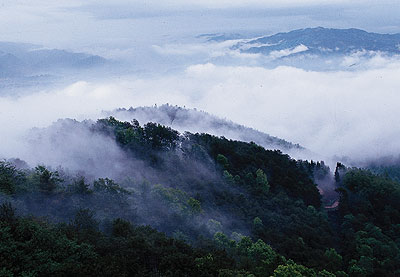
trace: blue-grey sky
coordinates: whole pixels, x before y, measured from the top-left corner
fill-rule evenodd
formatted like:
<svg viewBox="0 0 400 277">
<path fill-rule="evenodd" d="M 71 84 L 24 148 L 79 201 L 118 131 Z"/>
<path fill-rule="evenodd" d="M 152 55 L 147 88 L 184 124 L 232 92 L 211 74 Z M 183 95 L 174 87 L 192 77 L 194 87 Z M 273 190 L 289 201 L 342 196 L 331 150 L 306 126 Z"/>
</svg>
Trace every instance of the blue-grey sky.
<svg viewBox="0 0 400 277">
<path fill-rule="evenodd" d="M 341 28 L 357 27 L 370 31 L 387 33 L 400 32 L 400 2 L 396 0 L 343 1 L 339 0 L 324 1 L 308 0 L 299 1 L 289 0 L 228 0 L 210 1 L 176 0 L 148 1 L 144 0 L 122 1 L 61 0 L 57 1 L 45 0 L 2 0 L 0 4 L 0 40 L 6 41 L 30 42 L 51 47 L 64 48 L 75 50 L 129 48 L 135 45 L 140 46 L 164 43 L 191 37 L 197 34 L 226 32 L 267 34 L 299 28 L 319 26 Z"/>
</svg>

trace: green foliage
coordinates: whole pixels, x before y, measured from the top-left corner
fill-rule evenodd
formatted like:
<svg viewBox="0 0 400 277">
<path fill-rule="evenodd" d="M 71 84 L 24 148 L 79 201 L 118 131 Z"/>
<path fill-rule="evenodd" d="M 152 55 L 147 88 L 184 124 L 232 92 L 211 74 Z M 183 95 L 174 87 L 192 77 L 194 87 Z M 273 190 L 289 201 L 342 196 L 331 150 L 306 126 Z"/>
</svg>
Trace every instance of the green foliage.
<svg viewBox="0 0 400 277">
<path fill-rule="evenodd" d="M 329 271 L 334 272 L 339 271 L 342 267 L 343 259 L 341 255 L 337 253 L 335 249 L 331 248 L 326 250 L 324 255 L 325 261 L 325 268 Z"/>
<path fill-rule="evenodd" d="M 41 192 L 46 193 L 51 193 L 55 191 L 59 184 L 63 181 L 60 177 L 60 176 L 57 170 L 53 172 L 48 169 L 44 166 L 40 165 L 35 168 L 35 172 L 33 176 L 34 180 L 35 180 L 37 185 Z"/>
<path fill-rule="evenodd" d="M 197 258 L 195 260 L 195 264 L 199 272 L 206 272 L 211 275 L 214 270 L 215 265 L 214 263 L 215 259 L 212 254 L 208 253 L 206 256 Z"/>
<path fill-rule="evenodd" d="M 336 275 L 326 270 L 324 270 L 320 271 L 317 275 L 317 277 L 336 277 Z"/>
<path fill-rule="evenodd" d="M 2 268 L 2 273 L 17 276 L 55 276 L 78 275 L 90 275 L 96 272 L 95 262 L 98 257 L 92 246 L 84 243 L 80 244 L 68 239 L 65 234 L 59 232 L 53 227 L 45 223 L 27 219 L 19 219 L 11 228 L 5 221 L 0 221 L 0 237 L 1 241 L 0 248 L 1 257 L 0 262 L 0 268 Z"/>
<path fill-rule="evenodd" d="M 223 249 L 229 249 L 235 246 L 235 241 L 228 238 L 224 233 L 220 232 L 216 232 L 214 235 L 214 241 L 217 247 Z"/>
<path fill-rule="evenodd" d="M 316 275 L 314 271 L 303 266 L 297 264 L 290 260 L 287 264 L 283 265 L 279 265 L 276 270 L 275 269 L 272 276 L 275 277 L 298 277 L 296 276 L 303 277 L 303 276 L 310 277 L 315 277 Z"/>
<path fill-rule="evenodd" d="M 10 202 L 7 202 L 0 205 L 0 221 L 5 221 L 3 222 L 11 223 L 15 221 L 16 220 L 15 209 Z"/>
<path fill-rule="evenodd" d="M 226 170 L 224 170 L 223 173 L 224 180 L 229 184 L 234 184 L 235 182 L 235 180 L 233 176 Z"/>
<path fill-rule="evenodd" d="M 153 149 L 164 150 L 170 150 L 174 148 L 179 137 L 179 133 L 171 128 L 163 126 L 159 124 L 149 122 L 144 127 L 144 139 L 151 145 Z"/>
<path fill-rule="evenodd" d="M 368 171 L 357 169 L 349 169 L 342 178 L 341 197 L 339 209 L 342 215 L 342 226 L 344 257 L 350 276 L 369 276 L 373 275 L 386 276 L 395 276 L 400 273 L 400 251 L 398 243 L 398 235 L 396 227 L 400 222 L 399 206 L 400 198 L 400 185 L 393 180 L 380 176 L 374 175 Z"/>
<path fill-rule="evenodd" d="M 268 182 L 267 177 L 263 170 L 262 169 L 258 169 L 256 172 L 256 180 L 257 188 L 260 192 L 261 193 L 267 194 L 269 191 L 270 187 Z"/>
<path fill-rule="evenodd" d="M 202 210 L 200 201 L 188 196 L 185 192 L 178 189 L 170 188 L 162 186 L 164 185 L 159 184 L 154 186 L 152 192 L 155 197 L 162 201 L 169 206 L 169 208 L 179 212 L 183 214 L 194 215 L 198 215 L 202 213 Z"/>
<path fill-rule="evenodd" d="M 253 143 L 238 142 L 203 134 L 180 134 L 167 127 L 152 123 L 141 127 L 137 121 L 121 122 L 112 117 L 98 121 L 92 128 L 92 132 L 99 132 L 116 140 L 128 159 L 132 158 L 145 169 L 133 173 L 130 166 L 117 181 L 102 177 L 89 184 L 83 177 L 77 178 L 40 166 L 33 169 L 20 170 L 8 162 L 0 162 L 0 275 L 37 276 L 97 275 L 114 276 L 335 276 L 400 276 L 400 185 L 395 178 L 375 175 L 366 170 L 350 169 L 338 163 L 335 174 L 340 202 L 338 209 L 325 210 L 321 205 L 321 198 L 313 180 L 330 177 L 329 168 L 322 162 L 296 161 L 278 151 L 267 150 Z M 40 217 L 20 218 L 15 214 L 34 214 Z M 53 222 L 65 222 L 57 225 L 43 221 L 42 216 Z M 144 225 L 151 225 L 162 233 Z"/>
<path fill-rule="evenodd" d="M 218 277 L 255 277 L 255 275 L 247 271 L 243 270 L 235 270 L 223 269 L 218 271 Z"/>
<path fill-rule="evenodd" d="M 236 260 L 240 268 L 243 268 L 250 272 L 256 276 L 261 276 L 270 275 L 279 264 L 283 263 L 283 258 L 272 249 L 273 248 L 261 240 L 257 240 L 254 244 L 250 237 L 242 236 L 240 241 L 231 240 L 223 232 L 217 232 L 214 236 L 214 241 L 217 247 L 224 250 Z"/>
<path fill-rule="evenodd" d="M 241 234 L 236 232 L 232 232 L 231 236 L 230 236 L 232 240 L 235 240 L 233 241 L 238 242 L 242 240 L 244 236 L 244 235 Z"/>
<path fill-rule="evenodd" d="M 1 268 L 3 269 L 0 269 L 0 276 L 3 277 L 13 277 L 14 275 L 12 271 L 5 268 Z"/>
<path fill-rule="evenodd" d="M 254 218 L 253 222 L 253 226 L 256 228 L 262 228 L 263 226 L 262 220 L 258 217 L 257 217 L 255 218 Z"/>
<path fill-rule="evenodd" d="M 80 177 L 72 183 L 71 188 L 72 192 L 79 194 L 89 194 L 93 192 L 90 188 L 90 186 L 89 184 L 85 182 L 85 178 L 84 177 Z"/>
<path fill-rule="evenodd" d="M 257 242 L 253 243 L 250 248 L 247 249 L 248 253 L 248 255 L 252 260 L 257 261 L 258 261 L 259 264 L 255 266 L 254 272 L 259 274 L 260 275 L 267 272 L 269 273 L 273 271 L 273 270 L 277 265 L 280 261 L 280 258 L 278 254 L 268 245 L 261 240 L 257 240 Z"/>
<path fill-rule="evenodd" d="M 263 224 L 262 220 L 258 217 L 255 217 L 253 221 L 253 228 L 255 233 L 258 234 L 262 233 L 265 227 Z"/>
<path fill-rule="evenodd" d="M 228 170 L 229 168 L 229 162 L 227 158 L 223 155 L 222 154 L 218 154 L 216 159 L 217 163 L 221 165 L 225 170 Z"/>
<path fill-rule="evenodd" d="M 72 227 L 74 228 L 76 232 L 87 231 L 87 230 L 92 231 L 96 231 L 98 228 L 98 224 L 97 220 L 95 220 L 94 216 L 94 212 L 88 209 L 81 209 L 77 211 L 74 219 L 71 223 Z"/>
<path fill-rule="evenodd" d="M 132 123 L 126 122 L 121 122 L 112 117 L 108 117 L 110 118 L 98 120 L 96 125 L 94 128 L 108 134 L 113 134 L 121 145 L 125 146 L 134 151 L 139 153 L 143 153 L 142 150 L 152 149 L 155 150 L 170 150 L 174 149 L 179 138 L 179 133 L 171 128 L 163 126 L 159 124 L 149 122 L 142 128 L 136 120 L 132 121 Z M 144 148 L 146 149 L 139 149 Z"/>
<path fill-rule="evenodd" d="M 93 183 L 94 191 L 99 192 L 109 193 L 115 195 L 125 194 L 129 194 L 129 191 L 125 189 L 118 184 L 113 181 L 113 180 L 106 178 L 100 178 Z"/>
<path fill-rule="evenodd" d="M 219 155 L 223 155 L 229 162 L 229 174 L 233 176 L 238 176 L 242 186 L 257 194 L 261 191 L 269 191 L 278 192 L 283 190 L 292 197 L 301 199 L 308 205 L 312 205 L 319 208 L 321 204 L 318 190 L 310 177 L 308 172 L 304 171 L 304 167 L 302 163 L 290 159 L 287 155 L 283 155 L 280 151 L 273 151 L 267 150 L 253 143 L 247 143 L 235 141 L 230 141 L 224 138 L 219 138 L 204 134 L 189 135 L 190 142 L 201 145 L 214 157 L 220 157 L 220 161 L 224 160 Z M 258 179 L 255 175 L 259 168 Z M 262 186 L 257 186 L 258 183 Z"/>
<path fill-rule="evenodd" d="M 191 197 L 190 197 L 188 201 L 187 200 L 189 214 L 193 215 L 197 215 L 202 213 L 203 211 L 201 207 L 201 205 L 200 201 L 197 200 Z"/>
<path fill-rule="evenodd" d="M 7 194 L 13 194 L 15 193 L 18 186 L 19 185 L 24 181 L 24 177 L 25 177 L 23 173 L 17 170 L 15 166 L 5 161 L 0 161 L 0 192 Z"/>
<path fill-rule="evenodd" d="M 112 235 L 115 237 L 123 237 L 127 238 L 128 236 L 132 234 L 133 227 L 131 223 L 127 221 L 120 218 L 117 219 L 113 221 L 112 230 Z"/>
<path fill-rule="evenodd" d="M 222 224 L 218 221 L 213 219 L 209 219 L 207 223 L 207 227 L 211 234 L 213 234 L 213 235 L 218 232 L 222 232 Z"/>
</svg>

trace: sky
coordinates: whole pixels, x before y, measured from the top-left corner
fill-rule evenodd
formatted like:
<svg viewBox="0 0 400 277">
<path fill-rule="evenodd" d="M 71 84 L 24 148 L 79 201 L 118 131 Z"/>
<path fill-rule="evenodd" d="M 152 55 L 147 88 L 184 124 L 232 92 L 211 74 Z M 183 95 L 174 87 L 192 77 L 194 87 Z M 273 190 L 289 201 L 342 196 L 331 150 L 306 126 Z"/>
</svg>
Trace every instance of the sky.
<svg viewBox="0 0 400 277">
<path fill-rule="evenodd" d="M 97 54 L 111 60 L 125 63 L 123 70 L 109 77 L 102 71 L 99 78 L 87 78 L 83 75 L 60 85 L 41 88 L 30 87 L 23 96 L 0 96 L 0 125 L 6 126 L 8 137 L 1 137 L 0 156 L 25 156 L 20 142 L 25 139 L 23 132 L 34 127 L 45 127 L 60 118 L 89 119 L 96 120 L 104 110 L 168 103 L 202 110 L 304 146 L 325 158 L 350 156 L 359 160 L 383 156 L 400 154 L 399 132 L 395 127 L 400 116 L 400 105 L 398 100 L 400 59 L 376 53 L 364 60 L 356 53 L 336 62 L 339 66 L 334 70 L 326 71 L 289 66 L 265 67 L 266 57 L 241 53 L 230 48 L 238 41 L 207 43 L 198 39 L 197 35 L 215 33 L 239 34 L 246 38 L 303 28 L 320 26 L 332 28 L 357 28 L 380 33 L 400 33 L 400 2 L 391 0 L 371 1 L 318 1 L 314 0 L 302 1 L 286 0 L 274 1 L 244 0 L 195 1 L 191 0 L 139 1 L 20 0 L 0 1 L 0 41 L 23 42 L 37 44 L 45 47 Z M 342 68 L 361 63 L 359 68 L 349 71 Z"/>
<path fill-rule="evenodd" d="M 233 32 L 266 34 L 300 28 L 317 26 L 341 28 L 357 27 L 371 31 L 389 33 L 400 32 L 399 16 L 400 12 L 400 2 L 395 0 L 368 1 L 314 0 L 297 1 L 289 0 L 272 1 L 248 0 L 188 1 L 178 0 L 156 1 L 137 0 L 131 1 L 104 1 L 61 0 L 57 1 L 43 0 L 1 0 L 0 5 L 0 40 L 35 43 L 46 46 L 65 49 L 93 51 L 103 49 L 124 49 L 154 44 L 160 44 L 189 37 L 197 34 L 219 32 Z"/>
</svg>

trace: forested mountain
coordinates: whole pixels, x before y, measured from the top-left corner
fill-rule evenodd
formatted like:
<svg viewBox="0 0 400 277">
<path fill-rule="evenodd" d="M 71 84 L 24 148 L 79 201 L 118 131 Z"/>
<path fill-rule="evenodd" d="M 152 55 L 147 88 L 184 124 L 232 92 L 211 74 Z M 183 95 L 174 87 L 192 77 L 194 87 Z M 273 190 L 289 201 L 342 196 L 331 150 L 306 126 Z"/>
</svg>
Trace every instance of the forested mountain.
<svg viewBox="0 0 400 277">
<path fill-rule="evenodd" d="M 0 228 L 1 246 L 0 273 L 5 276 L 276 276 L 398 276 L 400 272 L 399 228 L 400 224 L 400 184 L 396 181 L 359 169 L 350 169 L 339 163 L 334 176 L 330 177 L 330 170 L 321 162 L 296 161 L 278 150 L 267 150 L 257 144 L 232 140 L 207 134 L 180 133 L 169 127 L 150 122 L 141 126 L 137 120 L 128 122 L 109 117 L 95 122 L 59 121 L 58 133 L 80 130 L 73 145 L 69 136 L 54 143 L 73 153 L 67 159 L 75 158 L 77 166 L 72 170 L 42 165 L 31 168 L 23 161 L 16 159 L 0 162 Z M 340 197 L 337 206 L 326 208 L 315 181 L 324 178 L 330 178 Z M 73 147 L 80 147 L 77 137 L 89 139 L 85 146 L 90 149 L 90 142 L 97 143 L 101 141 L 102 148 L 112 147 L 114 156 L 93 155 L 85 160 L 85 156 L 100 151 L 73 152 Z M 90 169 L 102 163 L 114 172 L 113 179 L 107 177 L 109 171 Z M 49 141 L 38 136 L 32 142 L 44 144 Z"/>
<path fill-rule="evenodd" d="M 140 123 L 154 122 L 171 127 L 180 131 L 188 131 L 194 133 L 206 133 L 246 142 L 254 142 L 268 149 L 278 149 L 285 152 L 296 151 L 304 151 L 305 149 L 299 145 L 284 140 L 259 131 L 212 115 L 196 109 L 190 109 L 164 104 L 166 105 L 147 107 L 140 107 L 125 109 L 120 109 L 110 112 L 105 112 L 106 117 L 111 115 L 122 120 L 128 120 L 135 117 Z"/>
</svg>

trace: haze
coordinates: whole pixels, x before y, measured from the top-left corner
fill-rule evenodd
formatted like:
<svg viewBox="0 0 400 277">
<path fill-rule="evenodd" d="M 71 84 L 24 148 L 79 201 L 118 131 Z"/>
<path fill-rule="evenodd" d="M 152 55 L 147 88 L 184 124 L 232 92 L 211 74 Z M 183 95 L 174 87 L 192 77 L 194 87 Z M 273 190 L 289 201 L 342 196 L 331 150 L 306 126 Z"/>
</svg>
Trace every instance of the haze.
<svg viewBox="0 0 400 277">
<path fill-rule="evenodd" d="M 112 1 L 3 1 L 0 13 L 0 40 L 35 44 L 47 49 L 56 48 L 102 56 L 113 64 L 113 69 L 94 69 L 89 72 L 62 76 L 64 81 L 41 86 L 27 85 L 15 96 L 6 85 L 1 91 L 0 106 L 0 122 L 5 129 L 0 152 L 5 158 L 28 155 L 23 150 L 25 132 L 33 127 L 44 127 L 61 118 L 88 119 L 96 120 L 106 110 L 167 103 L 199 109 L 301 145 L 325 158 L 350 156 L 357 161 L 383 156 L 400 154 L 399 131 L 396 126 L 400 113 L 400 105 L 398 100 L 400 64 L 398 55 L 388 56 L 378 52 L 366 58 L 356 54 L 337 60 L 331 60 L 329 69 L 312 67 L 268 65 L 270 61 L 291 53 L 279 52 L 267 57 L 257 54 L 248 54 L 235 50 L 231 47 L 244 39 L 302 28 L 321 26 L 332 28 L 359 28 L 367 31 L 383 33 L 399 33 L 398 17 L 400 6 L 397 1 L 324 1 L 237 1 Z M 232 35 L 232 39 L 208 42 L 198 35 L 214 33 Z"/>
</svg>

